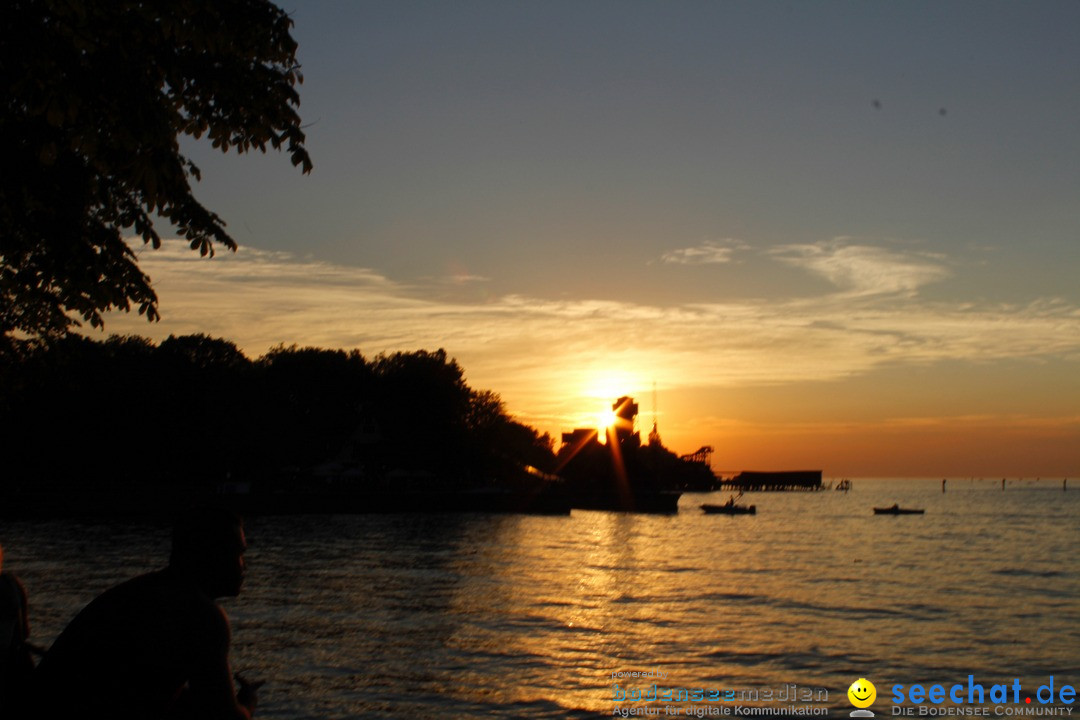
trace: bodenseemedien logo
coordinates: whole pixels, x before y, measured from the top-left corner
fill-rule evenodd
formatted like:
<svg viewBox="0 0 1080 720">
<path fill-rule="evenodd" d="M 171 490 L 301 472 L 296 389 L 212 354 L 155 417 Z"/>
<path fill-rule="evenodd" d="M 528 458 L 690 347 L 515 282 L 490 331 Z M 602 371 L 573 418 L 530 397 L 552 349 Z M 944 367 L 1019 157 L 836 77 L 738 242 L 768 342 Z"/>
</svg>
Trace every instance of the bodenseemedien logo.
<svg viewBox="0 0 1080 720">
<path fill-rule="evenodd" d="M 873 704 L 876 699 L 876 688 L 870 681 L 864 678 L 860 678 L 852 683 L 848 690 L 848 698 L 851 703 L 856 709 L 850 713 L 850 717 L 857 718 L 872 718 L 875 716 L 873 712 L 867 709 Z"/>
</svg>

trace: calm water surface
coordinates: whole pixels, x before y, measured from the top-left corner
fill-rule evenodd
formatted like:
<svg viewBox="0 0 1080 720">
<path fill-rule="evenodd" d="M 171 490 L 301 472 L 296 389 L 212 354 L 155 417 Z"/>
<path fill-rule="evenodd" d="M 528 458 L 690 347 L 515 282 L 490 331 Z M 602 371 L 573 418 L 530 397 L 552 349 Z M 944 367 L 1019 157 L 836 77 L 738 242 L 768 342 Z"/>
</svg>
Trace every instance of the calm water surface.
<svg viewBox="0 0 1080 720">
<path fill-rule="evenodd" d="M 964 682 L 970 673 L 985 685 L 1017 679 L 1033 688 L 1049 679 L 1080 686 L 1080 578 L 1076 558 L 1080 529 L 1080 483 L 1063 493 L 1060 479 L 1025 483 L 952 479 L 942 495 L 939 481 L 856 480 L 852 492 L 748 494 L 757 516 L 704 516 L 696 506 L 727 495 L 684 495 L 677 517 L 574 511 L 570 517 L 492 516 L 346 516 L 249 519 L 249 575 L 242 596 L 224 603 L 234 622 L 234 664 L 253 677 L 266 678 L 259 716 L 277 718 L 580 718 L 612 715 L 612 672 L 661 669 L 668 687 L 779 688 L 790 683 L 828 690 L 832 717 L 847 716 L 847 685 L 862 675 L 878 684 L 878 716 L 888 715 L 887 688 L 894 683 Z M 48 645 L 78 609 L 111 584 L 159 566 L 167 555 L 166 527 L 27 522 L 6 524 L 0 532 L 8 567 L 22 576 L 32 596 L 35 639 Z M 926 508 L 925 516 L 874 517 L 870 507 L 894 504 Z"/>
</svg>

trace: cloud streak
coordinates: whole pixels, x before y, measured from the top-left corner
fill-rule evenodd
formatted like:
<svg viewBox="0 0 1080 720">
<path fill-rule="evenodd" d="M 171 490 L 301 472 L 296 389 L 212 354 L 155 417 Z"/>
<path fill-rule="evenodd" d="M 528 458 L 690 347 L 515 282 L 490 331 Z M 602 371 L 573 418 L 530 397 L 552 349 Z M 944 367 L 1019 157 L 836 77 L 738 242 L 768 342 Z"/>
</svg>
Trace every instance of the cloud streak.
<svg viewBox="0 0 1080 720">
<path fill-rule="evenodd" d="M 739 251 L 747 250 L 749 246 L 739 240 L 729 238 L 720 242 L 712 241 L 706 241 L 696 246 L 673 250 L 663 253 L 660 259 L 662 263 L 669 264 L 696 265 L 709 264 L 724 264 L 732 262 L 734 254 Z"/>
</svg>

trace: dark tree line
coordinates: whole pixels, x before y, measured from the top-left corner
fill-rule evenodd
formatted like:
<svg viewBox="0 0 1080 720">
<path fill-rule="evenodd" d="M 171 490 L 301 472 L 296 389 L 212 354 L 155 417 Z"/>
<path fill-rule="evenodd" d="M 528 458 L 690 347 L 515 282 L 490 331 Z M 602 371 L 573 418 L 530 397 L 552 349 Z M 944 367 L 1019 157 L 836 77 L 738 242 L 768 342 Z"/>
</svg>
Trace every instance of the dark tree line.
<svg viewBox="0 0 1080 720">
<path fill-rule="evenodd" d="M 363 489 L 372 483 L 391 484 L 395 477 L 424 477 L 447 488 L 481 485 L 509 476 L 526 464 L 549 470 L 553 462 L 551 439 L 509 418 L 497 394 L 468 387 L 461 367 L 442 350 L 398 353 L 367 359 L 358 352 L 280 345 L 256 360 L 249 359 L 231 342 L 202 335 L 171 337 L 157 345 L 142 337 L 114 336 L 101 342 L 73 335 L 50 341 L 22 341 L 0 356 L 0 466 L 6 493 L 64 490 L 120 492 L 151 488 L 214 488 L 229 480 L 265 487 Z"/>
</svg>

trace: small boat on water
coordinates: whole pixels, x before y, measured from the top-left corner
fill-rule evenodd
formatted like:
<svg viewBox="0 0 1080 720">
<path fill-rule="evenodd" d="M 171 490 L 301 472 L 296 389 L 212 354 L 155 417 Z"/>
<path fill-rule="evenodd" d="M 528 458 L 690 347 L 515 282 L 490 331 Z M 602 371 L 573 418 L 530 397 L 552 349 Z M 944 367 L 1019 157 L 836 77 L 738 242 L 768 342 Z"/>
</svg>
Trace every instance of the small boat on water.
<svg viewBox="0 0 1080 720">
<path fill-rule="evenodd" d="M 918 509 L 900 508 L 898 504 L 893 504 L 895 505 L 885 508 L 873 508 L 874 515 L 895 515 L 918 514 L 925 514 L 925 509 Z"/>
<path fill-rule="evenodd" d="M 731 515 L 746 514 L 756 514 L 756 505 L 751 505 L 747 506 L 730 503 L 720 505 L 714 504 L 703 504 L 700 506 L 703 512 L 707 514 L 727 514 Z"/>
</svg>

